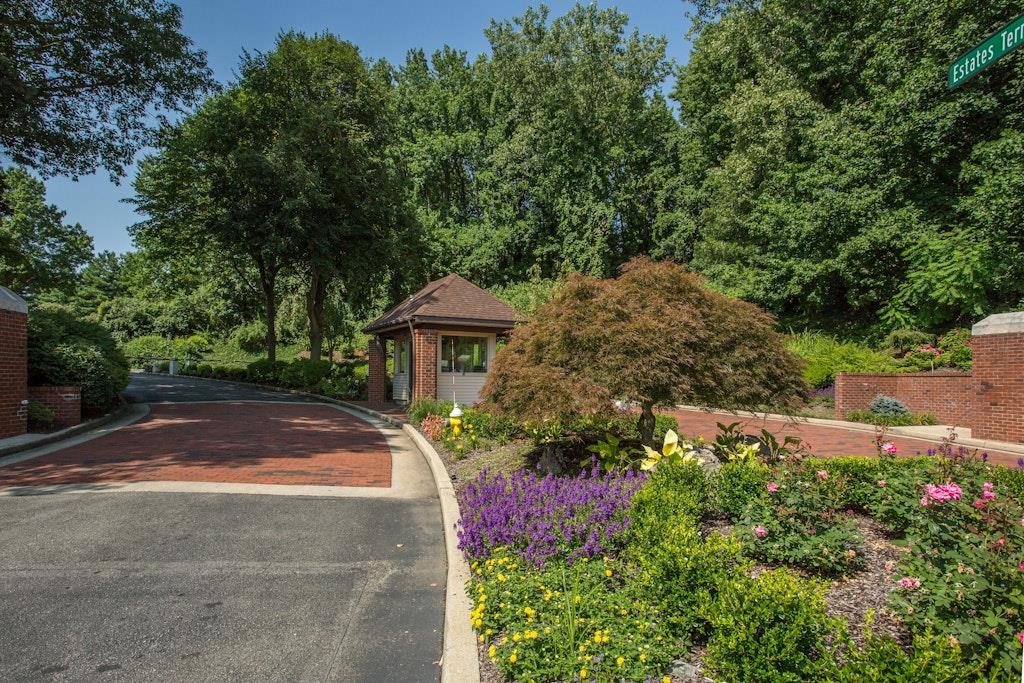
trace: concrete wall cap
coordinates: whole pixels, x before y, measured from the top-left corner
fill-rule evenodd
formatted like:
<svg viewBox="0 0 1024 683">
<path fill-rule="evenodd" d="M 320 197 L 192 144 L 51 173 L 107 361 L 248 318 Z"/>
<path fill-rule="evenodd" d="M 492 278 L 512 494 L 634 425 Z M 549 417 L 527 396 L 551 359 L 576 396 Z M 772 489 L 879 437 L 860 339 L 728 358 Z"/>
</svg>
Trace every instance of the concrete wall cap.
<svg viewBox="0 0 1024 683">
<path fill-rule="evenodd" d="M 995 314 L 989 316 L 974 325 L 972 329 L 972 335 L 976 336 L 997 334 L 1024 333 L 1024 311 L 1019 312 L 1015 312 Z"/>
<path fill-rule="evenodd" d="M 0 286 L 0 309 L 13 311 L 26 314 L 28 313 L 28 306 L 24 299 L 5 287 Z"/>
</svg>

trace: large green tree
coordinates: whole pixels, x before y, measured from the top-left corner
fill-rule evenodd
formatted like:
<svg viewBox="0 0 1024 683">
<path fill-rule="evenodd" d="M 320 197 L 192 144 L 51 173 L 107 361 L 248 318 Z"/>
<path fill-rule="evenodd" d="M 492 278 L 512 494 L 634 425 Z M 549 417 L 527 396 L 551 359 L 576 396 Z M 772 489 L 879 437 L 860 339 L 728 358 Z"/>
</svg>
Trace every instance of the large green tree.
<svg viewBox="0 0 1024 683">
<path fill-rule="evenodd" d="M 413 173 L 414 201 L 429 240 L 432 275 L 454 270 L 488 286 L 577 271 L 606 276 L 630 256 L 651 250 L 662 185 L 672 177 L 674 135 L 678 127 L 658 88 L 672 67 L 665 55 L 665 39 L 627 31 L 628 17 L 618 10 L 577 5 L 562 17 L 550 18 L 547 8 L 530 9 L 512 21 L 493 21 L 486 32 L 492 55 L 469 61 L 465 54 L 446 48 L 427 59 L 421 51 L 412 51 L 398 74 L 398 95 L 405 153 Z"/>
<path fill-rule="evenodd" d="M 765 306 L 779 316 L 819 325 L 844 317 L 882 328 L 913 324 L 930 327 L 969 322 L 988 312 L 1020 304 L 1024 293 L 1023 216 L 1014 177 L 1019 174 L 1018 147 L 1024 116 L 1024 61 L 1020 54 L 1009 56 L 955 92 L 946 89 L 946 68 L 953 59 L 1019 13 L 1019 6 L 1006 0 L 987 3 L 873 0 L 855 4 L 838 0 L 809 3 L 786 0 L 757 1 L 700 1 L 692 55 L 676 85 L 685 141 L 696 164 L 688 182 L 681 184 L 675 201 L 685 217 L 669 233 L 675 243 L 691 245 L 692 264 L 721 289 Z"/>
<path fill-rule="evenodd" d="M 153 111 L 180 111 L 212 84 L 204 56 L 181 31 L 181 12 L 178 6 L 162 0 L 6 0 L 0 7 L 0 145 L 10 161 L 33 168 L 45 175 L 57 174 L 82 175 L 104 166 L 114 176 L 120 176 L 140 148 L 150 141 Z"/>
<path fill-rule="evenodd" d="M 6 215 L 0 212 L 0 283 L 28 298 L 33 298 L 41 292 L 53 289 L 67 293 L 74 289 L 78 279 L 77 270 L 92 258 L 93 240 L 79 224 L 64 223 L 65 212 L 46 202 L 44 184 L 19 167 L 0 171 L 0 185 L 7 187 L 5 199 L 8 208 Z"/>
<path fill-rule="evenodd" d="M 355 46 L 330 34 L 312 36 L 289 32 L 279 37 L 273 52 L 245 56 L 240 70 L 242 87 L 264 101 L 264 115 L 279 122 L 264 145 L 282 185 L 281 210 L 289 227 L 288 238 L 295 260 L 307 281 L 306 306 L 311 359 L 317 360 L 321 354 L 328 296 L 333 286 L 364 293 L 390 277 L 418 271 L 415 226 L 404 204 L 403 172 L 393 143 L 396 129 L 387 69 L 370 69 Z M 366 314 L 375 297 L 354 295 L 351 300 L 351 308 Z"/>
</svg>

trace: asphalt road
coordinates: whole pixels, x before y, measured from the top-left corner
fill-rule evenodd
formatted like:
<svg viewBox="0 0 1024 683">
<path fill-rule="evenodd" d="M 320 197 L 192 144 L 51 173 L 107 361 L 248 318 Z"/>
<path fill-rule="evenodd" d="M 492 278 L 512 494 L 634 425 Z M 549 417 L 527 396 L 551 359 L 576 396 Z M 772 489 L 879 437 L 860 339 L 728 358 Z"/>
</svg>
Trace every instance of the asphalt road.
<svg viewBox="0 0 1024 683">
<path fill-rule="evenodd" d="M 102 486 L 83 492 L 37 492 L 20 487 L 15 495 L 0 495 L 0 680 L 237 681 L 437 681 L 441 650 L 445 570 L 442 530 L 437 497 L 406 499 L 322 497 L 220 493 L 103 492 Z M 204 400 L 231 385 L 188 379 L 185 386 L 159 378 L 170 390 L 135 376 L 131 390 L 135 396 Z"/>
</svg>

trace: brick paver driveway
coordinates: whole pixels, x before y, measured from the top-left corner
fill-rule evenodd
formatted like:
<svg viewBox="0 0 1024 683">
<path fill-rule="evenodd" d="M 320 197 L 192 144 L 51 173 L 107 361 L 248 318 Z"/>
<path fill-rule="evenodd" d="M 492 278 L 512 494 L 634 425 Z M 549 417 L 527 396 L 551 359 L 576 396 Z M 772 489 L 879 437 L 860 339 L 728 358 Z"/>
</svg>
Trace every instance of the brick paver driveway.
<svg viewBox="0 0 1024 683">
<path fill-rule="evenodd" d="M 144 419 L 107 435 L 54 453 L 0 468 L 0 486 L 41 485 L 119 481 L 194 481 L 267 484 L 307 484 L 341 486 L 389 486 L 391 482 L 391 454 L 383 435 L 368 422 L 330 406 L 298 403 L 226 402 L 154 404 Z"/>
<path fill-rule="evenodd" d="M 128 393 L 152 411 L 140 420 L 73 446 L 41 448 L 0 462 L 0 681 L 329 681 L 369 683 L 404 681 L 437 683 L 441 658 L 446 566 L 440 507 L 429 467 L 400 430 L 368 422 L 334 407 L 240 385 L 194 379 L 134 375 Z"/>
</svg>

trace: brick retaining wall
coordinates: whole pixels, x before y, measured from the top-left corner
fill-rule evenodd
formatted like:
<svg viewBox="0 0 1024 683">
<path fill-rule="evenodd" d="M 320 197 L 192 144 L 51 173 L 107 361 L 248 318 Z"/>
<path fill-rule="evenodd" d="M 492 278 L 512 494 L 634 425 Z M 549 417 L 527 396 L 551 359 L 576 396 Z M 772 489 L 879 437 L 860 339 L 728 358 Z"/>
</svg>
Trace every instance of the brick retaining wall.
<svg viewBox="0 0 1024 683">
<path fill-rule="evenodd" d="M 867 409 L 871 401 L 878 395 L 886 395 L 898 399 L 914 412 L 930 412 L 943 424 L 972 427 L 972 401 L 975 394 L 974 380 L 971 374 L 955 372 L 935 372 L 931 373 L 885 373 L 877 374 L 855 373 L 837 373 L 835 389 L 835 404 L 836 416 L 845 419 L 851 411 Z"/>
<path fill-rule="evenodd" d="M 79 387 L 66 387 L 41 386 L 27 388 L 30 401 L 40 403 L 49 407 L 54 413 L 54 425 L 61 428 L 71 427 L 81 423 L 81 395 Z"/>
</svg>

